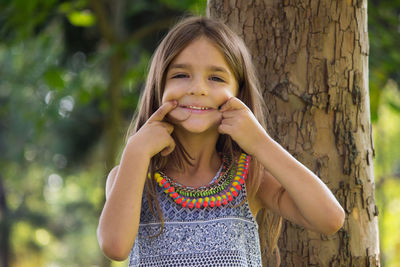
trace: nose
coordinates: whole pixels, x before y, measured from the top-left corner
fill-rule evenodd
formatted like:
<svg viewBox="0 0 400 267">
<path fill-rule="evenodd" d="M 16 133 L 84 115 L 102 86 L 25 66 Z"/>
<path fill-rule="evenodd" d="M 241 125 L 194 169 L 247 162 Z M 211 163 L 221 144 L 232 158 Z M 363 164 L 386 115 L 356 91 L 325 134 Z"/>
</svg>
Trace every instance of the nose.
<svg viewBox="0 0 400 267">
<path fill-rule="evenodd" d="M 188 94 L 191 95 L 205 96 L 208 95 L 208 91 L 207 86 L 204 82 L 197 80 L 192 83 L 189 90 L 188 89 Z"/>
</svg>

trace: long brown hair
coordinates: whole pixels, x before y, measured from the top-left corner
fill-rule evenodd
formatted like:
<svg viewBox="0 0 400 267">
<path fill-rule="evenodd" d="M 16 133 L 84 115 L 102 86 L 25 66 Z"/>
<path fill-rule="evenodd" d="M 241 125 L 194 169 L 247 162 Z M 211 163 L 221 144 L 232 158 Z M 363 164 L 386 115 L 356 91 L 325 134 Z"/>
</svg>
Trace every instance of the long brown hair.
<svg viewBox="0 0 400 267">
<path fill-rule="evenodd" d="M 161 106 L 165 83 L 165 77 L 169 66 L 173 59 L 189 44 L 200 37 L 206 37 L 216 45 L 223 54 L 235 77 L 238 84 L 238 98 L 245 103 L 253 113 L 261 125 L 266 128 L 267 109 L 259 90 L 258 78 L 249 53 L 242 39 L 238 36 L 224 24 L 213 19 L 202 17 L 189 17 L 176 24 L 169 32 L 157 48 L 152 58 L 144 90 L 142 94 L 138 112 L 132 122 L 127 137 L 138 131 L 155 111 Z M 263 253 L 267 245 L 270 253 L 276 248 L 277 240 L 280 233 L 281 217 L 264 210 L 260 230 L 260 235 Z M 168 161 L 172 160 L 177 163 L 179 169 L 184 167 L 183 161 L 189 162 L 190 157 L 177 139 L 173 134 L 177 147 L 168 157 L 162 157 L 158 154 L 152 158 L 149 167 L 149 172 L 152 178 L 155 170 L 164 169 Z M 264 170 L 263 166 L 253 157 L 249 177 L 246 183 L 250 199 L 254 197 L 257 192 Z M 227 135 L 220 135 L 216 149 L 223 154 L 229 154 L 235 157 L 242 152 L 240 147 Z M 151 207 L 155 206 L 153 213 L 158 215 L 163 227 L 163 216 L 155 192 L 155 179 L 146 179 L 146 186 L 147 196 Z M 270 224 L 265 235 L 263 224 L 265 220 Z"/>
</svg>

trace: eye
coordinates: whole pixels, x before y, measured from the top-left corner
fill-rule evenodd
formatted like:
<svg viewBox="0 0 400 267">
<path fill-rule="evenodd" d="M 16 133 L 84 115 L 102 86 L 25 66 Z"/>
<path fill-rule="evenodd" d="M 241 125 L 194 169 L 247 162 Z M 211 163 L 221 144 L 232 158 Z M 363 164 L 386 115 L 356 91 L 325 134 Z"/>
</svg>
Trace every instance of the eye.
<svg viewBox="0 0 400 267">
<path fill-rule="evenodd" d="M 187 78 L 189 77 L 189 75 L 181 73 L 177 74 L 171 76 L 172 79 Z"/>
<path fill-rule="evenodd" d="M 217 82 L 225 82 L 223 79 L 217 76 L 212 76 L 211 75 L 210 80 Z"/>
</svg>

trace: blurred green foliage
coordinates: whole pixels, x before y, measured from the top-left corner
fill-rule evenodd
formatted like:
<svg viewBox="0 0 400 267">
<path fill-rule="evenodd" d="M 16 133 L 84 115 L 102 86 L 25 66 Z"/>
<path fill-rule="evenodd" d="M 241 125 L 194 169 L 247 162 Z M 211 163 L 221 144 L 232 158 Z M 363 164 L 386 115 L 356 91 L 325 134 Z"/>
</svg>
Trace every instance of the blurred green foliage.
<svg viewBox="0 0 400 267">
<path fill-rule="evenodd" d="M 368 0 L 368 22 L 370 45 L 369 70 L 370 103 L 371 107 L 371 119 L 373 123 L 373 128 L 375 148 L 375 158 L 374 163 L 376 187 L 376 202 L 380 212 L 379 218 L 378 216 L 382 266 L 389 267 L 395 267 L 400 266 L 400 190 L 400 138 L 400 48 L 400 0 Z"/>
<path fill-rule="evenodd" d="M 126 129 L 137 104 L 150 55 L 169 26 L 186 13 L 205 14 L 206 0 L 157 0 L 115 1 L 104 4 L 106 18 L 119 24 L 121 38 L 113 43 L 108 42 L 100 28 L 101 18 L 94 12 L 93 3 L 87 0 L 66 1 L 48 0 L 15 0 L 0 2 L 0 211 L 0 260 L 4 259 L 12 266 L 107 266 L 97 244 L 95 232 L 99 215 L 104 199 L 106 139 L 107 116 L 111 108 L 107 89 L 110 82 L 109 58 L 122 49 L 124 69 L 121 82 L 120 110 L 123 117 L 122 131 Z M 374 124 L 376 151 L 375 167 L 377 186 L 377 202 L 381 212 L 379 219 L 380 223 L 382 254 L 385 266 L 396 266 L 400 260 L 399 216 L 400 174 L 400 130 L 399 72 L 400 64 L 399 35 L 400 1 L 369 1 L 370 73 L 371 113 Z M 118 3 L 123 5 L 119 13 L 112 9 Z M 121 140 L 125 135 L 120 131 Z"/>
<path fill-rule="evenodd" d="M 400 0 L 368 0 L 368 25 L 370 44 L 370 55 L 369 59 L 370 81 L 371 115 L 371 120 L 375 123 L 378 119 L 378 107 L 380 103 L 380 98 L 382 90 L 385 86 L 388 80 L 392 80 L 399 84 L 400 84 L 400 70 L 399 72 L 400 60 Z M 395 107 L 400 113 L 400 106 L 394 106 Z"/>
<path fill-rule="evenodd" d="M 400 262 L 400 149 L 400 113 L 397 108 L 400 104 L 400 91 L 397 83 L 393 81 L 389 81 L 386 85 L 381 95 L 378 111 L 379 115 L 379 120 L 373 126 L 376 154 L 375 162 L 376 198 L 380 213 L 379 217 L 379 227 L 383 266 L 398 267 Z"/>
<path fill-rule="evenodd" d="M 136 106 L 145 75 L 149 58 L 157 43 L 171 24 L 187 13 L 204 13 L 206 1 L 155 0 L 102 2 L 105 13 L 100 19 L 94 11 L 93 3 L 86 0 L 71 1 L 41 0 L 24 1 L 18 0 L 0 3 L 0 218 L 0 266 L 6 261 L 11 266 L 108 266 L 98 247 L 95 230 L 104 199 L 105 169 L 105 131 L 107 127 L 107 115 L 111 112 L 108 91 L 110 81 L 109 58 L 118 50 L 123 50 L 123 71 L 120 82 L 121 94 L 120 108 L 124 123 L 121 128 L 126 129 Z M 108 43 L 99 26 L 101 18 L 120 23 L 121 33 L 115 43 Z M 113 5 L 118 3 L 124 6 L 115 12 Z M 133 35 L 147 28 L 145 34 Z M 122 144 L 123 132 L 119 136 Z"/>
</svg>

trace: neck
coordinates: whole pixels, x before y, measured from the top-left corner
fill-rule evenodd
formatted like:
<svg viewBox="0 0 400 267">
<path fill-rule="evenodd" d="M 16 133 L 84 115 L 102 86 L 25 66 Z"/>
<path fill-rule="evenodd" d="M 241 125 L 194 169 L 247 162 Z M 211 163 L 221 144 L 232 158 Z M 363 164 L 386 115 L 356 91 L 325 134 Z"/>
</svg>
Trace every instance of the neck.
<svg viewBox="0 0 400 267">
<path fill-rule="evenodd" d="M 216 150 L 216 145 L 219 135 L 217 131 L 211 131 L 199 134 L 195 134 L 185 131 L 181 131 L 177 127 L 174 131 L 175 135 L 179 140 L 192 159 L 190 165 L 184 162 L 184 170 L 178 170 L 173 167 L 177 165 L 172 162 L 168 163 L 165 172 L 176 181 L 187 186 L 200 186 L 208 184 L 215 175 L 221 164 L 221 160 Z"/>
</svg>

